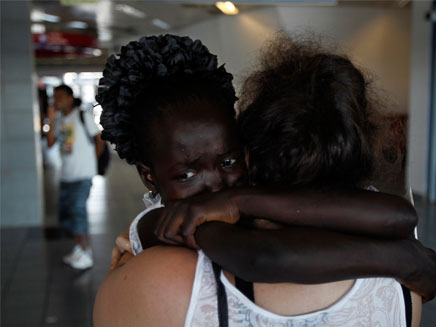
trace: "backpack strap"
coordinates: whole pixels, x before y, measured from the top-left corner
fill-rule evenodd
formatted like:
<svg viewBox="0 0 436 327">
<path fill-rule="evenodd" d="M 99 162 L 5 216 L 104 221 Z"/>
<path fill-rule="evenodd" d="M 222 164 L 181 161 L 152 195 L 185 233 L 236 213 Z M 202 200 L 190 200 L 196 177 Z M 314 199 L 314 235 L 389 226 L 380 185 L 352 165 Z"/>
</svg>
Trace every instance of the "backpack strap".
<svg viewBox="0 0 436 327">
<path fill-rule="evenodd" d="M 85 121 L 84 116 L 84 112 L 82 110 L 78 109 L 76 110 L 79 110 L 79 114 L 80 120 L 82 124 L 86 134 L 90 142 L 91 143 L 95 145 L 95 141 L 93 137 L 90 135 L 87 127 Z"/>
</svg>

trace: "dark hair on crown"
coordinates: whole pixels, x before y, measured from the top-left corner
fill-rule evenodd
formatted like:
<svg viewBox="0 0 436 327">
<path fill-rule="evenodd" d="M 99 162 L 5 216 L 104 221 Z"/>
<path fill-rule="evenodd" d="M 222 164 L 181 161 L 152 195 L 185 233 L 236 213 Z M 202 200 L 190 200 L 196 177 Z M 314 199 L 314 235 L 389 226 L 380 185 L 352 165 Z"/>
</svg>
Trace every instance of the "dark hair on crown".
<svg viewBox="0 0 436 327">
<path fill-rule="evenodd" d="M 62 84 L 54 88 L 54 91 L 63 91 L 68 95 L 72 97 L 73 97 L 73 107 L 78 107 L 82 104 L 82 100 L 74 97 L 73 90 L 69 86 L 65 84 Z"/>
<path fill-rule="evenodd" d="M 259 68 L 247 78 L 242 89 L 239 123 L 242 140 L 247 147 L 250 157 L 250 169 L 251 177 L 255 183 L 282 187 L 299 186 L 310 186 L 321 187 L 341 184 L 347 186 L 357 186 L 370 174 L 372 167 L 372 136 L 376 126 L 371 122 L 372 106 L 367 95 L 368 82 L 360 70 L 356 68 L 346 56 L 338 55 L 322 48 L 319 42 L 313 39 L 298 41 L 281 32 L 264 50 Z"/>
<path fill-rule="evenodd" d="M 134 41 L 121 48 L 121 52 L 118 57 L 113 55 L 109 57 L 99 84 L 99 90 L 96 99 L 103 109 L 100 122 L 103 127 L 102 138 L 115 144 L 119 156 L 126 159 L 128 163 L 133 164 L 139 161 L 149 161 L 149 155 L 145 153 L 146 149 L 152 142 L 152 137 L 148 132 L 151 122 L 164 111 L 169 109 L 173 110 L 175 105 L 180 104 L 186 105 L 186 101 L 203 100 L 224 106 L 234 118 L 234 104 L 237 99 L 232 82 L 232 75 L 226 71 L 223 65 L 218 68 L 216 55 L 212 54 L 198 39 L 194 41 L 188 37 L 181 37 L 173 35 L 162 35 L 158 36 L 143 37 L 138 41 Z"/>
</svg>

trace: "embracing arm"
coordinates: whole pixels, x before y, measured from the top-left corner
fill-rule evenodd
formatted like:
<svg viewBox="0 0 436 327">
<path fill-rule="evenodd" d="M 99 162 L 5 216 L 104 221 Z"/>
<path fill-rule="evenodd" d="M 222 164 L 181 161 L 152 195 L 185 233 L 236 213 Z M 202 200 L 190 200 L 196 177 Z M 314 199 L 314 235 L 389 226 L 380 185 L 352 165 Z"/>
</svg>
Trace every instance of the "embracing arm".
<svg viewBox="0 0 436 327">
<path fill-rule="evenodd" d="M 230 199 L 235 202 L 241 216 L 248 216 L 259 217 L 290 225 L 323 228 L 343 232 L 369 236 L 393 238 L 403 238 L 411 236 L 417 223 L 417 215 L 412 205 L 406 200 L 400 197 L 388 194 L 357 189 L 337 189 L 322 191 L 323 190 L 304 189 L 280 191 L 256 187 L 254 188 L 236 189 L 230 194 Z"/>
<path fill-rule="evenodd" d="M 353 234 L 394 239 L 410 237 L 417 222 L 417 215 L 412 205 L 406 200 L 400 197 L 383 193 L 355 189 L 339 189 L 321 190 L 309 189 L 275 190 L 259 187 L 235 188 L 212 193 L 205 193 L 183 200 L 176 201 L 165 208 L 162 215 L 157 224 L 156 233 L 159 239 L 163 241 L 182 239 L 189 247 L 197 247 L 193 238 L 196 228 L 203 223 L 209 221 L 219 221 L 234 224 L 242 217 L 264 218 L 271 221 L 293 226 L 315 227 Z"/>
<path fill-rule="evenodd" d="M 150 211 L 141 217 L 136 225 L 136 231 L 129 230 L 134 226 L 132 226 L 127 230 L 118 235 L 115 241 L 115 246 L 112 250 L 110 271 L 122 266 L 127 262 L 136 254 L 144 250 L 157 245 L 161 245 L 165 244 L 157 238 L 153 232 L 154 225 L 160 216 L 162 209 L 158 208 Z M 130 232 L 135 232 L 137 236 L 133 239 L 135 240 L 139 239 L 140 243 L 141 241 L 142 250 L 137 247 L 133 248 L 131 243 L 130 236 Z"/>
<path fill-rule="evenodd" d="M 154 233 L 154 227 L 160 216 L 163 211 L 163 207 L 149 211 L 145 216 L 143 216 L 138 223 L 137 228 L 138 235 L 140 239 L 142 246 L 143 250 L 158 245 L 162 245 L 166 243 L 160 241 Z"/>
<path fill-rule="evenodd" d="M 305 284 L 322 283 L 355 278 L 381 276 L 398 278 L 414 291 L 428 298 L 433 296 L 436 289 L 436 281 L 433 277 L 436 273 L 436 255 L 433 250 L 424 248 L 418 241 L 410 239 L 398 240 L 385 240 L 349 235 L 310 228 L 298 227 L 285 228 L 280 230 L 246 230 L 235 225 L 214 222 L 201 225 L 197 230 L 196 235 L 197 242 L 208 256 L 227 270 L 240 277 L 249 281 L 264 282 L 293 282 Z"/>
</svg>

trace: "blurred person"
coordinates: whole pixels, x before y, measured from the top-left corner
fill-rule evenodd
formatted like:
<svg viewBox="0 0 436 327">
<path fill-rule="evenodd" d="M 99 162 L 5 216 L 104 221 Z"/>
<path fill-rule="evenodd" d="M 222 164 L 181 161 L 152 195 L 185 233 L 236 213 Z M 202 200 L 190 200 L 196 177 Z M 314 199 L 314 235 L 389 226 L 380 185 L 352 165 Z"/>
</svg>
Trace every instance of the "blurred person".
<svg viewBox="0 0 436 327">
<path fill-rule="evenodd" d="M 92 179 L 97 173 L 97 157 L 101 154 L 104 144 L 101 138 L 100 132 L 90 113 L 81 111 L 80 107 L 81 101 L 73 96 L 73 90 L 68 85 L 60 85 L 54 89 L 54 104 L 48 108 L 48 116 L 50 120 L 50 126 L 47 136 L 47 147 L 52 147 L 55 143 L 59 143 L 62 162 L 60 176 L 59 199 L 59 209 L 58 216 L 61 233 L 71 233 L 74 237 L 75 244 L 70 254 L 63 257 L 63 262 L 76 269 L 81 270 L 91 268 L 93 264 L 92 251 L 89 242 L 86 204 L 92 184 Z M 60 112 L 56 118 L 56 111 Z"/>
<path fill-rule="evenodd" d="M 109 58 L 99 100 L 103 108 L 102 122 L 107 139 L 116 143 L 119 156 L 136 165 L 143 182 L 152 191 L 154 200 L 160 193 L 168 218 L 179 218 L 178 210 L 186 207 L 178 200 L 198 196 L 192 203 L 200 204 L 211 198 L 220 197 L 226 188 L 241 185 L 244 169 L 232 120 L 234 96 L 222 66 L 217 70 L 215 58 L 197 41 L 168 35 L 159 37 L 143 38 L 122 48 L 121 59 Z M 102 285 L 96 300 L 94 316 L 96 326 L 141 325 L 185 325 L 217 325 L 216 288 L 210 261 L 203 254 L 176 247 L 156 247 L 145 251 L 126 265 L 111 273 Z M 296 253 L 304 253 L 312 261 L 310 271 L 297 271 L 295 261 L 289 266 L 279 260 L 272 262 L 268 276 L 279 275 L 282 279 L 317 275 L 318 279 L 342 276 L 370 276 L 387 274 L 388 269 L 393 277 L 403 274 L 385 261 L 378 262 L 377 258 L 396 253 L 403 258 L 418 259 L 406 251 L 414 252 L 414 241 L 398 242 L 396 251 L 392 252 L 395 242 L 383 244 L 375 239 L 365 238 L 355 242 L 352 236 L 330 235 L 332 248 L 322 243 L 329 239 L 314 231 L 314 238 L 301 238 L 304 229 L 299 228 L 295 235 L 290 228 L 273 236 L 266 244 L 274 246 L 264 252 L 276 253 L 283 245 L 278 240 L 289 242 L 295 239 L 300 243 Z M 305 293 L 305 301 L 288 301 L 293 285 L 280 285 L 275 288 L 282 304 L 273 300 L 272 287 L 263 287 L 263 296 L 255 299 L 272 311 L 288 311 L 309 310 L 335 301 L 353 287 L 353 280 L 311 288 L 316 294 Z M 378 222 L 370 217 L 372 208 L 366 205 L 358 212 L 348 216 L 339 210 L 335 215 L 346 219 L 341 231 L 352 230 L 359 234 L 359 217 L 368 217 L 371 221 L 365 225 L 365 232 L 380 236 L 388 232 L 382 228 L 388 220 Z M 202 246 L 213 239 L 209 249 L 231 244 L 233 253 L 240 253 L 249 250 L 248 244 L 258 243 L 257 238 L 245 238 L 240 242 L 230 233 L 214 233 L 198 242 Z M 351 151 L 352 161 L 339 162 L 345 169 L 345 181 L 346 191 L 368 199 L 374 195 L 352 189 L 368 170 L 365 164 L 362 169 L 351 165 L 365 162 L 356 161 L 357 153 Z M 401 290 L 393 280 L 377 279 L 376 283 L 358 282 L 353 292 L 357 297 L 369 287 L 373 293 L 384 286 L 396 303 L 402 305 Z M 321 183 L 326 187 L 335 178 L 322 180 L 331 169 L 327 161 L 305 180 L 293 175 L 297 181 Z M 259 196 L 253 210 L 259 209 L 256 214 L 276 212 L 285 221 L 300 205 L 295 203 L 292 212 L 261 205 L 267 203 Z M 243 308 L 251 322 L 268 320 L 274 313 L 259 309 L 250 311 Z M 387 315 L 402 323 L 406 320 L 405 311 L 391 306 Z M 274 178 L 271 182 L 288 180 L 268 167 L 264 172 Z M 332 228 L 341 219 L 324 219 L 318 227 Z M 214 215 L 213 220 L 238 221 L 226 213 Z M 375 310 L 378 319 L 383 320 L 383 309 L 372 303 L 369 310 Z M 343 254 L 356 250 L 353 261 L 345 264 Z M 334 192 L 322 192 L 321 197 L 338 200 Z M 276 129 L 277 134 L 273 141 L 282 140 L 283 125 Z M 398 230 L 389 228 L 407 237 L 412 229 Z M 311 299 L 331 293 L 321 301 L 310 304 Z M 311 214 L 298 209 L 296 216 L 306 217 Z M 359 252 L 359 242 L 366 245 L 369 251 Z M 281 323 L 292 321 L 293 317 L 278 317 Z M 283 208 L 283 202 L 276 199 L 273 206 Z M 172 239 L 177 245 L 186 235 Z M 328 208 L 324 206 L 316 215 L 328 212 Z M 281 255 L 295 258 L 291 250 Z M 338 306 L 333 313 L 342 313 L 343 306 Z M 378 201 L 377 208 L 386 213 L 385 208 Z M 342 246 L 344 252 L 331 255 Z M 327 265 L 327 274 L 324 278 L 323 264 Z M 330 262 L 319 253 L 335 259 Z M 286 165 L 286 161 L 275 159 L 277 163 Z M 220 201 L 222 211 L 229 208 Z M 255 304 L 243 300 L 252 309 Z M 303 153 L 297 153 L 294 160 L 298 160 Z M 154 208 L 162 207 L 158 199 Z M 355 197 L 349 197 L 350 202 L 357 201 Z M 358 138 L 352 137 L 352 142 L 359 142 Z M 144 211 L 139 217 L 146 220 Z M 236 313 L 232 306 L 228 312 Z M 347 240 L 342 245 L 337 240 Z M 322 263 L 319 270 L 313 268 Z M 377 244 L 372 252 L 372 243 Z M 170 220 L 164 218 L 163 225 Z M 367 160 L 365 151 L 362 158 Z M 418 303 L 414 310 L 421 308 Z"/>
</svg>

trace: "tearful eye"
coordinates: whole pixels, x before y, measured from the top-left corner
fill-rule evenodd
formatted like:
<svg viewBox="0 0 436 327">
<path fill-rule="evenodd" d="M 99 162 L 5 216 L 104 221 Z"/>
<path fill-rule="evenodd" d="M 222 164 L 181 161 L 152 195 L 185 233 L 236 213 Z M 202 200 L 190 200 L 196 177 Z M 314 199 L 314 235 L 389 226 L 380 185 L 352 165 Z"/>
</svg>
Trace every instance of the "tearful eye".
<svg viewBox="0 0 436 327">
<path fill-rule="evenodd" d="M 233 158 L 227 158 L 222 161 L 221 166 L 225 168 L 226 167 L 228 167 L 234 165 L 237 161 L 237 159 Z"/>
<path fill-rule="evenodd" d="M 177 179 L 183 181 L 185 181 L 197 175 L 197 172 L 195 171 L 187 171 L 177 176 Z"/>
</svg>

